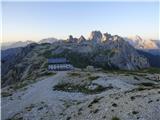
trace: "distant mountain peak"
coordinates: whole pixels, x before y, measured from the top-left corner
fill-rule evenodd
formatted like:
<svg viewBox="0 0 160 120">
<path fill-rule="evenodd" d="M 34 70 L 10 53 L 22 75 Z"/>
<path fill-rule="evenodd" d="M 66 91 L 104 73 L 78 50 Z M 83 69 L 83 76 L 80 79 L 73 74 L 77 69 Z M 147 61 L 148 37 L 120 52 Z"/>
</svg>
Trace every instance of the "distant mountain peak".
<svg viewBox="0 0 160 120">
<path fill-rule="evenodd" d="M 144 40 L 138 35 L 136 35 L 135 38 L 137 40 L 142 40 L 140 41 Z"/>
<path fill-rule="evenodd" d="M 135 37 L 129 38 L 124 38 L 125 40 L 129 42 L 132 46 L 138 49 L 160 49 L 160 41 L 152 40 L 148 39 L 144 39 L 137 35 Z"/>
<path fill-rule="evenodd" d="M 28 40 L 24 41 L 19 41 L 12 43 L 7 44 L 3 43 L 2 44 L 1 49 L 3 50 L 11 48 L 22 47 L 24 47 L 28 45 L 29 44 L 34 43 L 34 41 Z"/>
<path fill-rule="evenodd" d="M 95 43 L 101 43 L 102 41 L 102 33 L 99 31 L 92 31 L 90 35 L 90 38 L 89 39 L 93 41 Z"/>
<path fill-rule="evenodd" d="M 85 37 L 84 37 L 82 34 L 78 40 L 79 43 L 82 42 L 86 41 Z"/>
<path fill-rule="evenodd" d="M 53 37 L 51 38 L 46 38 L 39 41 L 39 43 L 53 43 L 59 40 Z"/>
</svg>

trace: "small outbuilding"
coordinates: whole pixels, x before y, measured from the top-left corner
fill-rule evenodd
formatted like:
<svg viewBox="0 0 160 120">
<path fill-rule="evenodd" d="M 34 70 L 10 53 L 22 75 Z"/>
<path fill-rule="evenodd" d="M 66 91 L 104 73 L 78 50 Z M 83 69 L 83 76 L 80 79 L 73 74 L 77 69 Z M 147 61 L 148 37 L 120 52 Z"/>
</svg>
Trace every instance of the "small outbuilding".
<svg viewBox="0 0 160 120">
<path fill-rule="evenodd" d="M 49 58 L 48 61 L 48 70 L 59 71 L 68 70 L 72 70 L 73 69 L 73 65 L 70 64 L 69 60 L 68 60 L 65 58 Z"/>
</svg>

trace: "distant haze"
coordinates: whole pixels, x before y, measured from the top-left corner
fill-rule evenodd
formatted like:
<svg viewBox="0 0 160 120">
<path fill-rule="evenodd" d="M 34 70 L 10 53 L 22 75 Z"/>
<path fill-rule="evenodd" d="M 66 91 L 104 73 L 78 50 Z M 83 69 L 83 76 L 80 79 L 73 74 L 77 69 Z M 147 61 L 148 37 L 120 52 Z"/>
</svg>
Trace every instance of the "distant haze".
<svg viewBox="0 0 160 120">
<path fill-rule="evenodd" d="M 146 39 L 159 39 L 159 5 L 158 1 L 152 2 L 117 2 L 112 2 L 2 2 L 2 28 L 3 42 L 23 41 L 30 40 L 38 41 L 44 38 L 53 37 L 61 39 L 66 39 L 70 34 L 76 37 L 83 35 L 88 39 L 89 33 L 93 30 L 99 30 L 103 33 L 106 32 L 110 33 L 114 35 L 117 34 L 121 36 L 130 37 L 136 35 L 138 35 Z"/>
</svg>

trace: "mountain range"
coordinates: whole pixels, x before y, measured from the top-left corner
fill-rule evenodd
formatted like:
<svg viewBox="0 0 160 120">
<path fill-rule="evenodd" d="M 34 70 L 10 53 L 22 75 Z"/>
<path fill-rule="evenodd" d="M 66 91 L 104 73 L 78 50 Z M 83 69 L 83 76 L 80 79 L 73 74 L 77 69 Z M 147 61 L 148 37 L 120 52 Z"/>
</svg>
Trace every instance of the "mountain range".
<svg viewBox="0 0 160 120">
<path fill-rule="evenodd" d="M 34 41 L 28 40 L 26 41 L 22 41 L 12 42 L 11 43 L 9 42 L 4 43 L 6 42 L 2 43 L 1 44 L 1 49 L 4 50 L 11 48 L 24 47 L 28 45 L 29 44 L 34 43 Z"/>
<path fill-rule="evenodd" d="M 1 45 L 1 49 L 4 50 L 11 48 L 24 47 L 32 43 L 40 43 L 38 44 L 45 43 L 53 43 L 59 40 L 55 38 L 46 38 L 44 39 L 43 39 L 37 42 L 30 40 L 24 41 L 20 41 L 9 43 L 2 43 Z"/>
<path fill-rule="evenodd" d="M 37 43 L 26 44 L 26 46 L 13 48 L 4 50 L 1 51 L 2 75 L 2 86 L 6 86 L 6 85 L 14 83 L 17 81 L 22 81 L 28 79 L 34 79 L 38 76 L 41 76 L 47 72 L 47 62 L 48 58 L 55 57 L 64 57 L 68 59 L 74 67 L 79 68 L 86 68 L 88 65 L 109 70 L 113 69 L 128 70 L 136 70 L 143 69 L 151 67 L 160 67 L 159 62 L 158 63 L 160 56 L 156 54 L 156 55 L 140 49 L 138 49 L 122 37 L 117 35 L 113 35 L 106 33 L 103 34 L 99 31 L 92 31 L 90 35 L 89 40 L 82 36 L 79 38 L 74 38 L 71 34 L 67 40 L 59 40 L 52 38 L 44 39 Z"/>
<path fill-rule="evenodd" d="M 160 47 L 160 40 L 144 39 L 137 35 L 136 36 L 131 38 L 132 37 L 123 37 L 124 40 L 128 42 L 130 42 L 128 43 L 134 47 L 134 48 L 143 50 L 147 52 L 153 53 L 155 55 L 160 55 L 159 51 Z M 36 43 L 40 44 L 43 43 L 51 43 L 51 44 L 57 41 L 61 41 L 61 39 L 53 38 L 47 38 L 43 39 L 37 42 L 29 40 L 25 41 L 21 41 L 9 43 L 2 43 L 1 45 L 1 49 L 3 50 L 11 48 L 22 47 L 29 45 L 27 44 Z M 96 34 L 94 33 L 92 33 L 91 36 L 87 39 L 82 36 L 82 35 L 80 36 L 79 41 L 83 41 L 87 40 L 96 39 L 91 37 L 95 36 L 100 38 L 99 41 L 101 42 L 106 40 L 108 38 L 105 38 L 111 36 L 110 34 L 106 33 L 102 34 L 100 31 L 96 31 L 99 33 L 96 33 L 97 35 L 92 35 L 92 34 Z M 78 38 L 73 38 L 73 37 L 71 34 L 69 37 L 69 40 L 73 42 L 75 39 L 75 41 L 79 39 Z M 110 40 L 112 39 L 110 38 L 109 38 Z M 101 36 L 96 36 L 99 35 Z"/>
</svg>

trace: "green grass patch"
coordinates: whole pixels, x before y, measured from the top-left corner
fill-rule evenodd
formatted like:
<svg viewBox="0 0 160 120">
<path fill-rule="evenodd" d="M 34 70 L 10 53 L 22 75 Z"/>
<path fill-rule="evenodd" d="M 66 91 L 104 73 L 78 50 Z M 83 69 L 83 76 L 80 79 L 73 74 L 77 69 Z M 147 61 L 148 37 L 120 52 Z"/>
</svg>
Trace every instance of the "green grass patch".
<svg viewBox="0 0 160 120">
<path fill-rule="evenodd" d="M 144 69 L 142 70 L 143 74 L 144 72 L 149 73 L 155 74 L 154 73 L 160 74 L 160 68 L 155 68 L 151 67 L 153 68 Z"/>
<path fill-rule="evenodd" d="M 12 95 L 12 93 L 6 92 L 2 92 L 1 95 L 3 97 L 13 96 Z"/>
<path fill-rule="evenodd" d="M 45 72 L 39 75 L 42 76 L 52 76 L 57 74 L 53 72 Z"/>
<path fill-rule="evenodd" d="M 142 86 L 138 86 L 140 87 L 136 88 L 137 91 L 141 91 L 149 89 L 147 88 Z"/>
<path fill-rule="evenodd" d="M 141 77 L 146 76 L 146 73 L 153 74 L 155 73 L 160 74 L 160 68 L 147 68 L 147 69 L 133 70 L 117 70 L 119 69 L 115 70 L 108 70 L 110 69 L 106 70 L 103 70 L 103 72 L 108 73 L 120 74 L 124 74 L 128 76 L 128 75 L 132 75 L 143 76 Z"/>
<path fill-rule="evenodd" d="M 153 86 L 149 86 L 151 85 L 147 83 L 147 86 L 142 85 L 141 85 L 137 88 L 135 89 L 138 91 L 149 90 L 155 88 L 155 89 L 159 87 Z M 146 83 L 144 84 L 146 85 Z"/>
<path fill-rule="evenodd" d="M 90 76 L 89 75 L 88 80 L 91 80 L 92 81 L 97 79 L 101 77 L 99 76 Z"/>
<path fill-rule="evenodd" d="M 136 80 L 141 80 L 136 76 L 134 76 L 135 81 Z"/>
<path fill-rule="evenodd" d="M 63 91 L 68 92 L 80 92 L 86 94 L 96 94 L 106 90 L 107 88 L 100 85 L 96 85 L 98 86 L 94 89 L 89 89 L 88 86 L 82 85 L 75 85 L 71 83 L 62 83 L 55 85 L 53 88 L 53 90 Z"/>
<path fill-rule="evenodd" d="M 151 87 L 155 86 L 155 84 L 150 82 L 144 82 L 139 84 L 147 87 Z"/>
<path fill-rule="evenodd" d="M 81 74 L 80 73 L 72 72 L 73 73 L 68 73 L 70 77 L 80 77 Z"/>
<path fill-rule="evenodd" d="M 17 83 L 12 86 L 13 89 L 15 90 L 23 88 L 29 84 L 26 82 L 19 82 L 21 83 Z"/>
<path fill-rule="evenodd" d="M 110 120 L 120 120 L 120 118 L 116 117 L 112 117 L 112 119 Z"/>
</svg>

